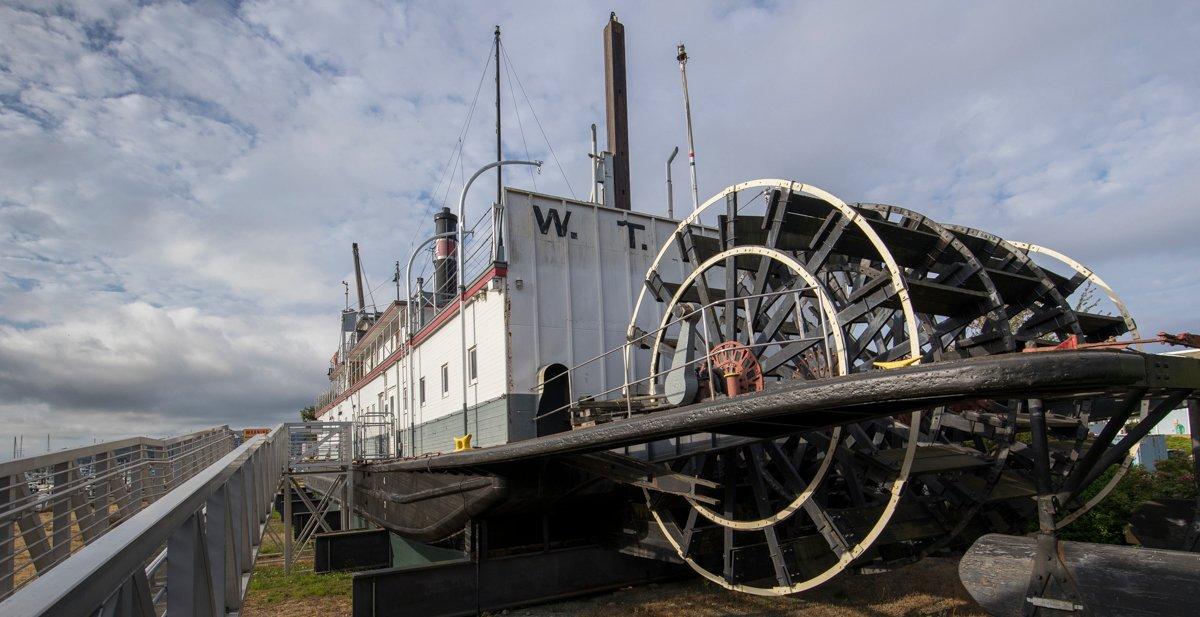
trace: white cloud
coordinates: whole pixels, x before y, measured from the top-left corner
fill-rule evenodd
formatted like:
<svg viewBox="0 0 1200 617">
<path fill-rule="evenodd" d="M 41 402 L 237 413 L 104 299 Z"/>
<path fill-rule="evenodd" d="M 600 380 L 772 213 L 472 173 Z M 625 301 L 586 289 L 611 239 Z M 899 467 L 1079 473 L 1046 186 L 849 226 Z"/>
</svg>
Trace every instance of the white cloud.
<svg viewBox="0 0 1200 617">
<path fill-rule="evenodd" d="M 352 241 L 359 241 L 380 302 L 389 295 L 390 263 L 407 255 L 410 239 L 447 190 L 438 182 L 479 80 L 493 24 L 503 25 L 505 47 L 577 194 L 587 193 L 587 124 L 603 122 L 601 31 L 609 6 L 531 2 L 491 6 L 476 3 L 284 2 L 153 4 L 10 2 L 0 8 L 0 389 L 0 416 L 13 431 L 133 432 L 150 425 L 180 430 L 219 422 L 256 423 L 288 416 L 321 386 Z M 1200 9 L 1193 4 L 1095 6 L 1090 3 L 855 5 L 836 3 L 616 3 L 628 37 L 634 204 L 639 210 L 665 211 L 662 164 L 672 146 L 684 144 L 674 43 L 687 41 L 702 195 L 750 177 L 789 177 L 822 186 L 847 199 L 897 203 L 942 219 L 1060 248 L 1097 268 L 1129 301 L 1145 331 L 1196 329 L 1188 310 L 1200 296 L 1200 259 L 1194 252 L 1200 160 Z M 503 100 L 508 153 L 551 161 L 535 182 L 541 191 L 569 191 L 526 107 L 517 123 L 507 73 Z M 469 170 L 493 158 L 490 83 L 485 80 L 462 163 Z M 528 187 L 529 176 L 512 171 L 510 182 Z M 471 203 L 479 209 L 490 197 L 481 190 Z"/>
</svg>

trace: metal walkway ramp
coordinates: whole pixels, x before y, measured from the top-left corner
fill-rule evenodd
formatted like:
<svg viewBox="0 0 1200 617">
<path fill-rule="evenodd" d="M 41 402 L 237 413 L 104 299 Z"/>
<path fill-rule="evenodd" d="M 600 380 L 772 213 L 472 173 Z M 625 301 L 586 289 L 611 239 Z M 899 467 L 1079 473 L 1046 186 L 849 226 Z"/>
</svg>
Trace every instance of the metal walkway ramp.
<svg viewBox="0 0 1200 617">
<path fill-rule="evenodd" d="M 0 464 L 0 614 L 9 617 L 44 616 L 89 616 L 236 615 L 240 611 L 280 483 L 294 470 L 303 473 L 348 471 L 352 451 L 349 423 L 288 423 L 236 445 L 236 435 L 225 426 L 169 440 L 133 438 Z"/>
</svg>

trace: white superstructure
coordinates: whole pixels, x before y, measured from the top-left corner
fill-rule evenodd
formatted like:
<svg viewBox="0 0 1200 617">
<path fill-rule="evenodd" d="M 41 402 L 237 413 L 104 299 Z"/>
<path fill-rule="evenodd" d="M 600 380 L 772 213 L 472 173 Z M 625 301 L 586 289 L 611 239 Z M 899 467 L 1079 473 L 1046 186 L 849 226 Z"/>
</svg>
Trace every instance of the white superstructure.
<svg viewBox="0 0 1200 617">
<path fill-rule="evenodd" d="M 407 324 L 408 303 L 395 302 L 376 318 L 349 320 L 346 349 L 333 358 L 330 371 L 331 389 L 320 403 L 319 418 L 363 422 L 366 417 L 392 417 L 390 435 L 364 435 L 364 439 L 388 440 L 389 446 L 376 451 L 404 456 L 454 449 L 454 438 L 470 432 L 477 447 L 534 437 L 540 369 L 553 365 L 572 368 L 569 382 L 572 398 L 588 395 L 615 399 L 627 382 L 626 365 L 620 351 L 596 358 L 625 345 L 630 314 L 650 262 L 677 225 L 675 220 L 507 187 L 503 206 L 483 215 L 464 249 L 466 368 L 463 364 L 462 326 L 456 295 L 413 290 L 413 324 Z M 645 374 L 649 353 L 634 347 L 628 377 Z M 642 329 L 653 330 L 660 316 L 647 313 Z M 464 377 L 468 410 L 465 428 L 462 414 Z"/>
</svg>

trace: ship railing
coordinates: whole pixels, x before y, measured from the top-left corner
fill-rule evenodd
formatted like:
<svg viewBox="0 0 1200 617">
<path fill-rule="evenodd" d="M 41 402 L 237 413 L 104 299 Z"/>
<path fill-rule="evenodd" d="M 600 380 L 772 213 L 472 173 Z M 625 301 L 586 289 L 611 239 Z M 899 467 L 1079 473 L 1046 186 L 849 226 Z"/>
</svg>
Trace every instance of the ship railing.
<svg viewBox="0 0 1200 617">
<path fill-rule="evenodd" d="M 167 439 L 140 437 L 117 440 L 0 463 L 0 600 L 49 573 L 73 554 L 97 541 L 234 449 L 237 435 L 225 425 Z"/>
<path fill-rule="evenodd" d="M 339 464 L 353 458 L 353 439 L 351 422 L 324 422 L 316 421 L 304 423 L 289 423 L 288 453 L 292 469 L 302 471 L 333 463 Z"/>
<path fill-rule="evenodd" d="M 318 409 L 322 409 L 336 398 L 339 394 L 338 390 L 331 386 L 331 387 L 317 395 L 314 400 L 314 406 Z"/>
<path fill-rule="evenodd" d="M 0 614 L 11 617 L 117 615 L 194 615 L 237 614 L 242 603 L 280 479 L 289 462 L 288 434 L 283 425 L 218 454 L 203 454 L 196 470 L 152 503 L 140 504 L 140 510 L 75 552 L 63 566 L 40 574 L 0 603 Z M 195 456 L 195 447 L 179 451 L 181 457 Z M 216 433 L 233 433 L 222 427 Z"/>
<path fill-rule="evenodd" d="M 494 206 L 483 213 L 468 227 L 464 229 L 463 263 L 457 265 L 461 268 L 464 284 L 468 286 L 486 273 L 499 261 L 503 260 L 502 242 L 500 242 L 502 221 L 502 208 Z M 409 330 L 409 335 L 414 334 L 443 311 L 456 304 L 458 278 L 452 278 L 439 287 L 434 286 L 431 291 L 417 288 L 409 300 L 410 306 L 418 308 L 413 311 L 413 326 Z M 433 262 L 430 258 L 417 273 L 418 278 L 425 278 Z"/>
<path fill-rule="evenodd" d="M 498 222 L 502 209 L 494 207 L 483 213 L 472 226 L 464 230 L 464 247 L 462 271 L 464 284 L 468 286 L 491 269 L 497 260 L 497 246 L 495 241 L 498 237 Z"/>
<path fill-rule="evenodd" d="M 568 392 L 567 404 L 536 414 L 535 420 L 576 409 L 585 401 L 618 401 L 624 404 L 624 414 L 628 416 L 645 407 L 643 403 L 663 404 L 666 396 L 658 391 L 659 380 L 672 373 L 706 363 L 709 354 L 703 353 L 693 360 L 650 373 L 641 378 L 631 379 L 635 366 L 633 351 L 639 349 L 644 342 L 655 340 L 668 329 L 689 320 L 704 320 L 704 312 L 715 306 L 724 305 L 725 299 L 701 305 L 691 304 L 691 308 L 652 331 L 638 333 L 623 344 L 579 363 L 535 386 L 534 392 L 542 392 L 547 385 L 559 380 L 566 380 Z M 586 399 L 577 399 L 572 376 L 596 363 L 605 361 L 614 354 L 621 354 L 624 380 L 622 384 L 587 395 Z M 810 286 L 799 286 L 777 291 L 739 296 L 738 300 L 768 299 L 786 295 L 802 295 L 815 289 Z M 705 350 L 713 350 L 707 327 L 699 327 L 696 331 Z M 829 328 L 823 311 L 818 311 L 821 340 L 829 340 Z M 781 345 L 780 341 L 770 340 L 746 344 L 746 348 L 753 350 Z M 833 363 L 826 345 L 824 351 L 824 370 L 831 375 Z M 710 375 L 710 382 L 717 381 Z"/>
</svg>

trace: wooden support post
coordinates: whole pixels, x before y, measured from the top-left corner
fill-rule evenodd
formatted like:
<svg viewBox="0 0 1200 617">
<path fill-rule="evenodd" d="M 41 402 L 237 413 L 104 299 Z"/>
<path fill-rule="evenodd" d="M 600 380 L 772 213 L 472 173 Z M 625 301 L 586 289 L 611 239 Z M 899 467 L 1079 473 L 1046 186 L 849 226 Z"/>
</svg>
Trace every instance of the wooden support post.
<svg viewBox="0 0 1200 617">
<path fill-rule="evenodd" d="M 87 498 L 86 485 L 81 482 L 81 475 L 77 466 L 72 466 L 68 471 L 68 481 L 73 486 L 69 497 L 75 520 L 80 530 L 83 543 L 88 544 L 95 538 L 98 532 L 95 523 L 96 514 L 92 504 Z"/>
<path fill-rule="evenodd" d="M 8 521 L 0 521 L 0 598 L 5 597 L 12 592 L 14 585 L 13 577 L 15 550 L 15 540 L 12 523 Z M 8 476 L 0 476 L 0 510 L 6 510 L 11 502 L 10 484 L 12 479 Z"/>
<path fill-rule="evenodd" d="M 166 460 L 166 466 L 168 470 L 164 478 L 163 494 L 169 492 L 176 486 L 182 467 L 182 462 L 180 454 L 182 450 L 181 444 L 179 442 L 165 446 L 164 453 Z"/>
<path fill-rule="evenodd" d="M 165 461 L 166 453 L 166 449 L 161 446 L 156 446 L 148 451 L 152 460 L 150 467 L 153 473 L 149 498 L 150 503 L 155 501 L 163 495 L 167 489 L 167 476 L 169 472 L 168 466 Z"/>
<path fill-rule="evenodd" d="M 56 464 L 53 469 L 53 482 L 55 498 L 52 504 L 53 550 L 53 559 L 56 563 L 69 556 L 71 549 L 71 538 L 72 510 L 70 496 L 67 491 L 76 489 L 67 489 L 71 476 L 70 471 L 74 464 L 73 460 Z"/>
<path fill-rule="evenodd" d="M 114 451 L 112 461 L 112 471 L 115 475 L 108 481 L 112 492 L 116 511 L 115 516 L 116 521 L 122 521 L 130 514 L 129 510 L 131 505 L 132 493 L 130 485 L 132 480 L 130 476 L 132 459 L 135 450 L 131 450 L 125 463 L 121 464 Z"/>
<path fill-rule="evenodd" d="M 132 507 L 130 514 L 136 513 L 142 509 L 145 496 L 145 488 L 148 464 L 146 447 L 138 446 L 130 452 L 130 497 L 129 502 Z"/>
<path fill-rule="evenodd" d="M 109 502 L 111 494 L 110 481 L 106 477 L 110 469 L 110 453 L 105 452 L 96 455 L 93 460 L 94 478 L 92 483 L 93 531 L 98 535 L 103 533 L 109 528 Z"/>
<path fill-rule="evenodd" d="M 18 518 L 18 524 L 25 547 L 38 574 L 43 573 L 51 567 L 51 549 L 44 525 L 41 520 L 39 513 L 32 508 L 28 508 L 21 513 Z M 23 477 L 16 476 L 10 490 L 13 500 L 23 506 L 33 503 L 35 497 L 30 491 Z"/>
</svg>

